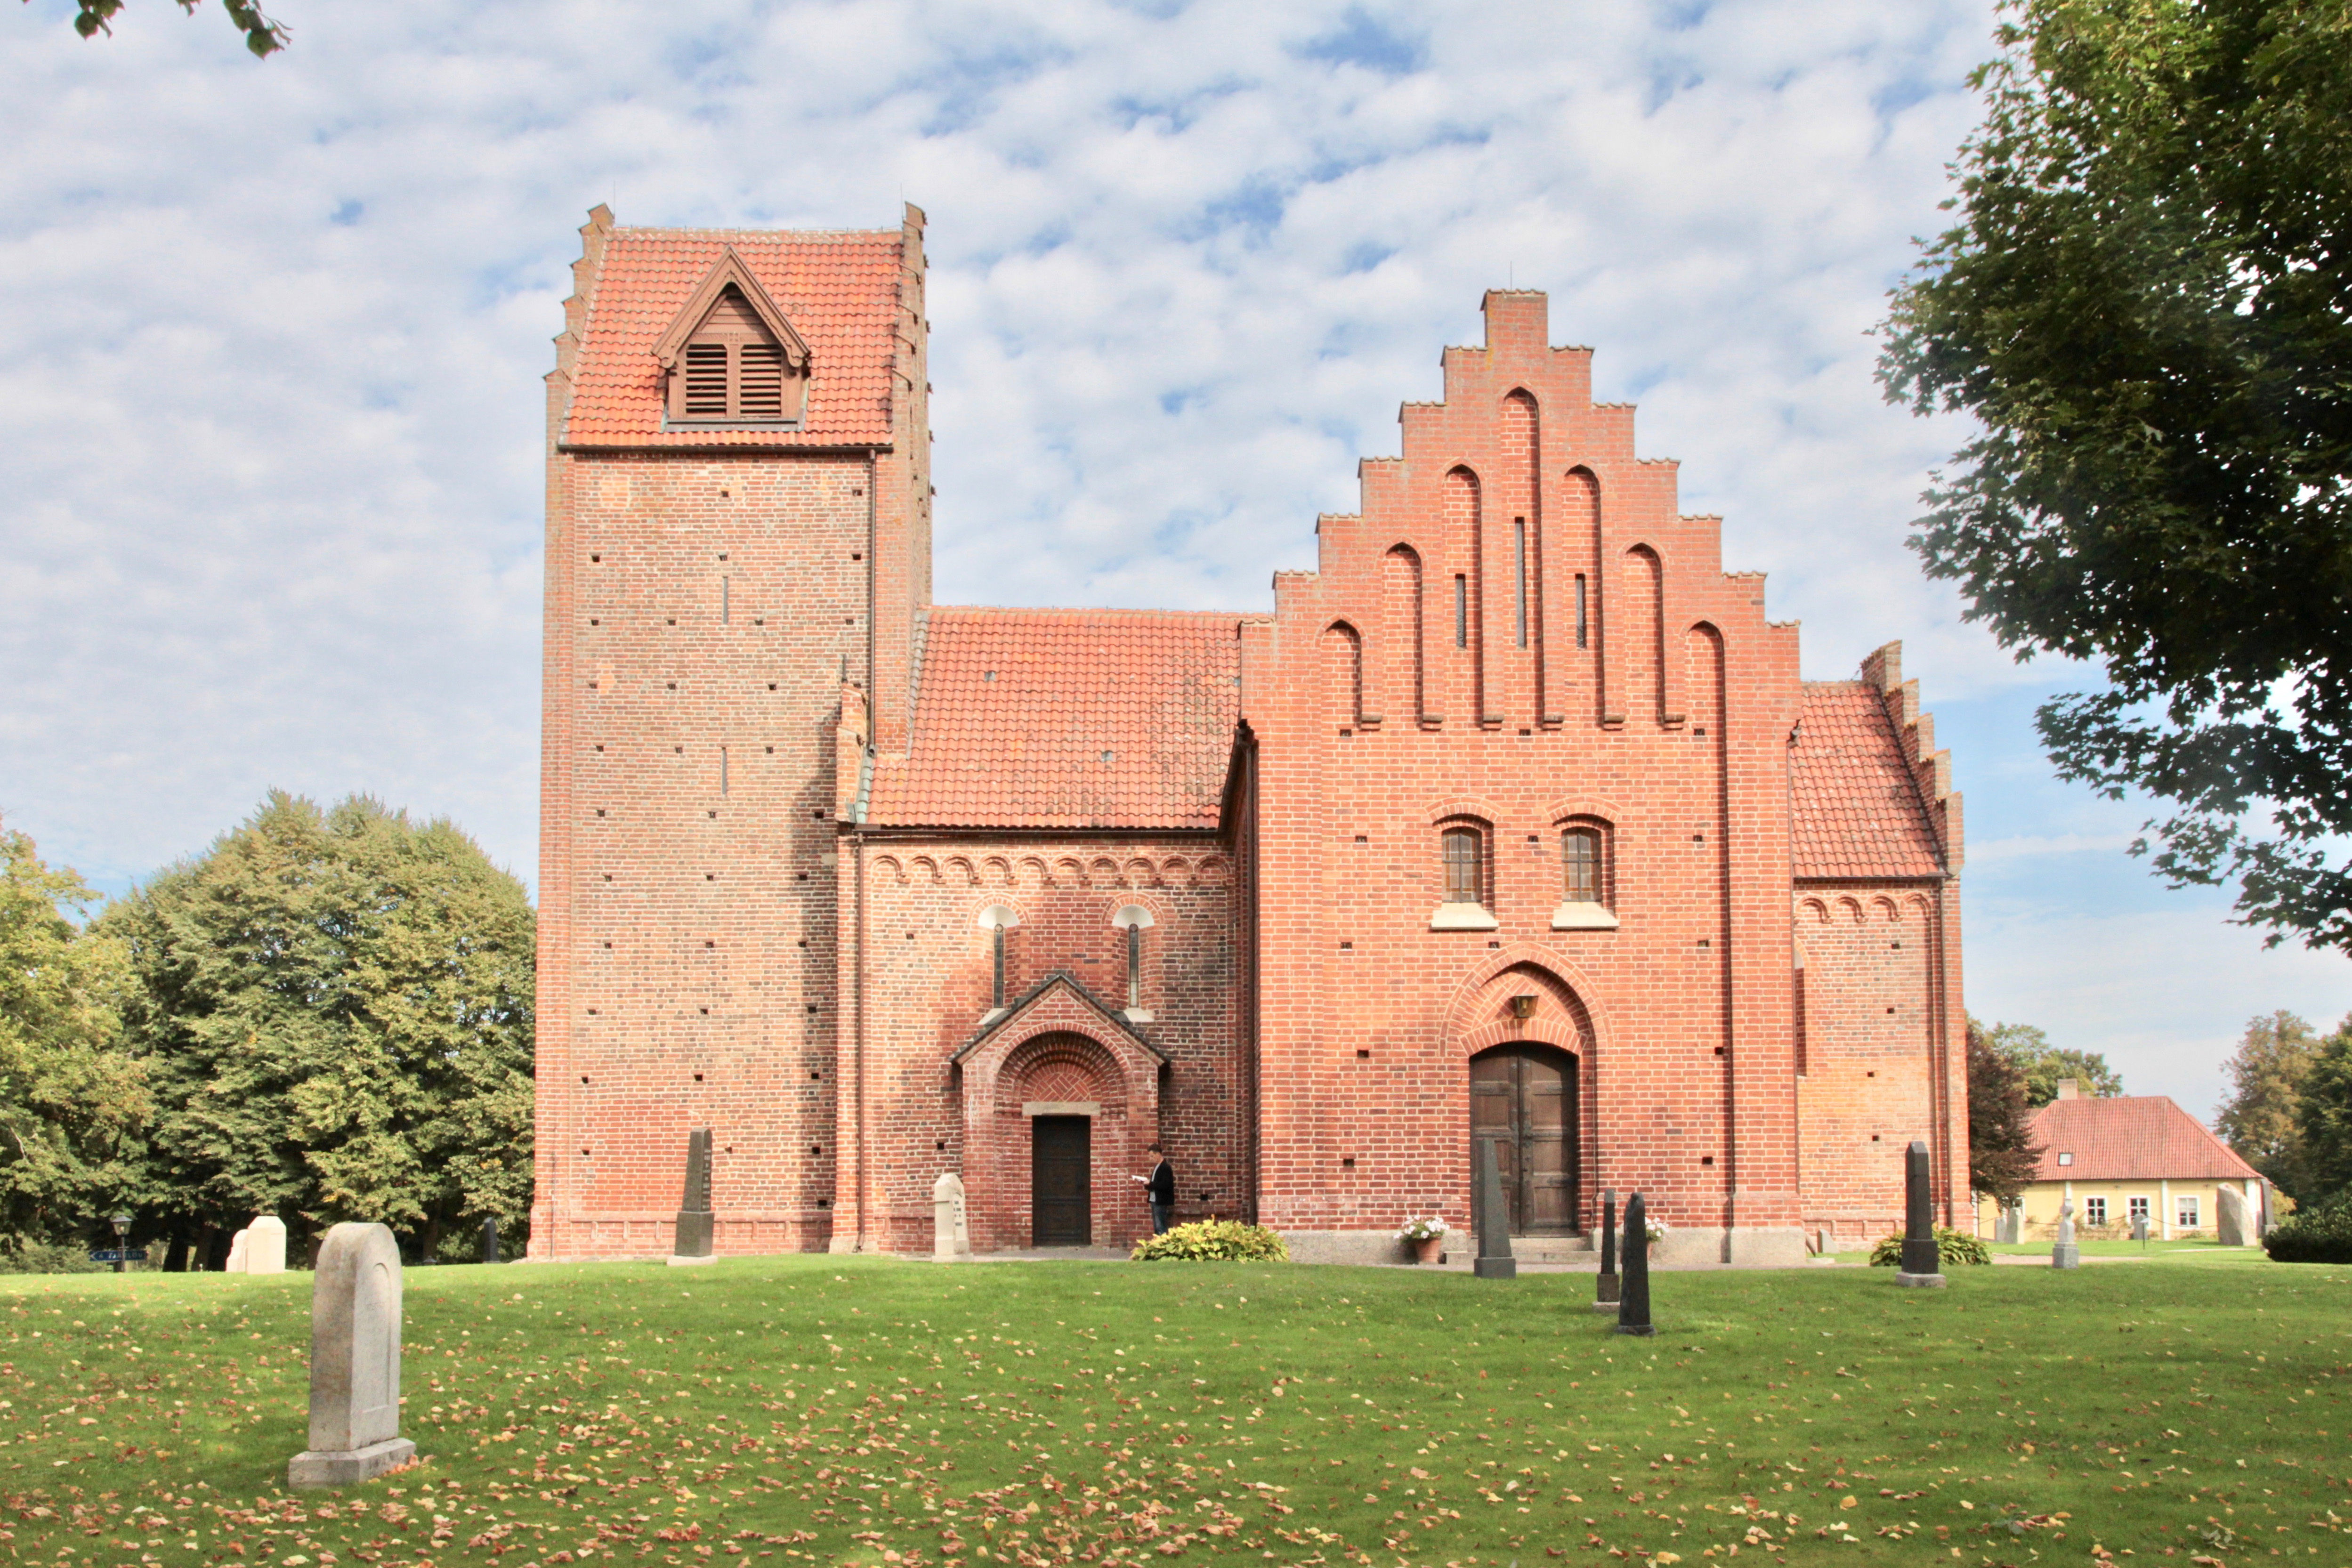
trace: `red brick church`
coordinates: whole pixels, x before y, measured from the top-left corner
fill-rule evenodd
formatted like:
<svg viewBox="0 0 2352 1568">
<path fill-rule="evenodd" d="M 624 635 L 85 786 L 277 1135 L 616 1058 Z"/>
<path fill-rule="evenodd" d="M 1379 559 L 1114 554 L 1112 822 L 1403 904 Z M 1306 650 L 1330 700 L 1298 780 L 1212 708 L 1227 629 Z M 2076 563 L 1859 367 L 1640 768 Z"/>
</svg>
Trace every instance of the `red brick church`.
<svg viewBox="0 0 2352 1568">
<path fill-rule="evenodd" d="M 1318 519 L 1319 570 L 1278 574 L 1271 614 L 1010 609 L 933 605 L 923 218 L 881 232 L 630 229 L 592 213 L 549 388 L 535 1258 L 667 1253 L 690 1129 L 711 1128 L 718 1250 L 929 1251 L 934 1178 L 961 1173 L 979 1250 L 1127 1243 L 1147 1229 L 1144 1149 L 1163 1141 L 1181 1177 L 1178 1216 L 1241 1215 L 1280 1229 L 1302 1258 L 1387 1259 L 1406 1215 L 1470 1218 L 1473 1133 L 1497 1138 L 1514 1231 L 1573 1247 L 1595 1223 L 1603 1189 L 1644 1192 L 1674 1256 L 1770 1263 L 1897 1224 L 1905 1145 L 1928 1140 L 1945 1220 L 1968 1203 L 1958 898 L 1960 803 L 1894 646 L 1840 682 L 1801 679 L 1798 626 L 1767 620 L 1762 578 L 1722 570 L 1718 519 L 1679 513 L 1674 464 L 1636 457 L 1632 407 L 1591 401 L 1590 349 L 1550 345 L 1542 293 L 1488 292 L 1484 347 L 1444 350 L 1443 401 L 1403 405 L 1402 456 L 1363 460 L 1360 512 Z"/>
</svg>

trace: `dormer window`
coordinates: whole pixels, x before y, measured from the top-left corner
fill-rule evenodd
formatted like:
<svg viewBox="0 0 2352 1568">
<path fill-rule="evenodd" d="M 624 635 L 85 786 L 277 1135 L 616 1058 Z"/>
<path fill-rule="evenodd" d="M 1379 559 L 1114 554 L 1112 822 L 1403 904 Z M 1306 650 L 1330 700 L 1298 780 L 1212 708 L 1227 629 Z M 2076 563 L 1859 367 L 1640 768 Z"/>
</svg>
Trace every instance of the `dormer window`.
<svg viewBox="0 0 2352 1568">
<path fill-rule="evenodd" d="M 794 427 L 803 416 L 809 369 L 808 348 L 731 247 L 689 300 L 655 351 L 667 376 L 666 423 L 671 426 Z"/>
</svg>

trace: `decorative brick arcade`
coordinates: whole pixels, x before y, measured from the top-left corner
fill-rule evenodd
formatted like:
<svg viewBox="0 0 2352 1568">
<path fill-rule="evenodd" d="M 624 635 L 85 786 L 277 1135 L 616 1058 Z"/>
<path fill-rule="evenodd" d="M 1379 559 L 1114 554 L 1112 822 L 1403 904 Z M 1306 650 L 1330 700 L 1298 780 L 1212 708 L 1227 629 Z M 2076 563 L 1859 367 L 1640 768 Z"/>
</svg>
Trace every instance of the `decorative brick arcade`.
<svg viewBox="0 0 2352 1568">
<path fill-rule="evenodd" d="M 1631 407 L 1591 403 L 1591 350 L 1550 346 L 1542 294 L 1489 292 L 1485 348 L 1445 351 L 1444 402 L 1404 405 L 1402 455 L 1363 462 L 1361 513 L 1318 519 L 1319 570 L 1277 575 L 1271 616 L 932 606 L 922 215 L 895 231 L 811 234 L 625 229 L 596 209 L 550 381 L 536 1257 L 666 1254 L 688 1131 L 711 1127 L 718 1250 L 930 1251 L 934 1179 L 962 1175 L 976 1247 L 1020 1249 L 1047 1235 L 1125 1246 L 1150 1227 L 1138 1175 L 1156 1138 L 1180 1172 L 1178 1218 L 1234 1215 L 1278 1226 L 1303 1258 L 1386 1259 L 1409 1213 L 1469 1220 L 1472 1134 L 1496 1139 L 1515 1227 L 1576 1247 L 1607 1188 L 1641 1191 L 1671 1227 L 1667 1258 L 1783 1263 L 1900 1224 L 1906 1146 L 1927 1140 L 1944 1221 L 1967 1201 L 1958 906 L 1960 803 L 1892 644 L 1847 682 L 1803 682 L 1795 626 L 1766 620 L 1761 577 L 1721 571 L 1718 520 L 1677 512 L 1674 465 L 1635 457 Z"/>
</svg>

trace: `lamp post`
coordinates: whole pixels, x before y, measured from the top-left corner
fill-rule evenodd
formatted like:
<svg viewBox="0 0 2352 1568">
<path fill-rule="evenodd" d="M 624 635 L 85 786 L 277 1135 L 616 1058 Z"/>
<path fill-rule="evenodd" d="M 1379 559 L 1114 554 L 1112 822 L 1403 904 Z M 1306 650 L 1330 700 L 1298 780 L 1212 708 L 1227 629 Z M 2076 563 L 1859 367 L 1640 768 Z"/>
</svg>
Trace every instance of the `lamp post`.
<svg viewBox="0 0 2352 1568">
<path fill-rule="evenodd" d="M 134 1217 L 126 1212 L 119 1212 L 111 1216 L 110 1222 L 118 1238 L 118 1243 L 114 1263 L 114 1271 L 118 1274 L 125 1273 L 127 1266 L 127 1235 Z"/>
</svg>

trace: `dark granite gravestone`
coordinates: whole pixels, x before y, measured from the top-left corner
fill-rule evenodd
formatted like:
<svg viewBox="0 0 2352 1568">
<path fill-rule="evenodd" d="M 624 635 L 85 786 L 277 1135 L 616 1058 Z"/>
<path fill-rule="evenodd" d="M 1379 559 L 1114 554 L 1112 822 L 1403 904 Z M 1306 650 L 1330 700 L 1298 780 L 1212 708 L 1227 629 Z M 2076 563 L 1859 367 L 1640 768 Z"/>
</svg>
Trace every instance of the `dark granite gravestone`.
<svg viewBox="0 0 2352 1568">
<path fill-rule="evenodd" d="M 676 1225 L 672 1265 L 697 1265 L 715 1262 L 713 1250 L 714 1221 L 710 1198 L 711 1131 L 707 1128 L 690 1133 L 684 1193 Z"/>
<path fill-rule="evenodd" d="M 1478 1203 L 1476 1217 L 1478 1252 L 1474 1264 L 1474 1274 L 1480 1279 L 1516 1279 L 1516 1263 L 1509 1240 L 1509 1216 L 1501 1184 L 1497 1152 L 1492 1138 L 1479 1138 L 1475 1142 Z"/>
<path fill-rule="evenodd" d="M 1651 1336 L 1655 1331 L 1651 1321 L 1648 1263 L 1648 1245 L 1645 1201 L 1638 1192 L 1631 1195 L 1626 1205 L 1623 1236 L 1622 1291 L 1615 1333 Z"/>
<path fill-rule="evenodd" d="M 493 1217 L 486 1219 L 483 1224 L 481 1237 L 481 1261 L 489 1264 L 500 1263 L 499 1240 L 497 1220 Z"/>
<path fill-rule="evenodd" d="M 1619 1310 L 1620 1292 L 1616 1226 L 1617 1205 L 1613 1189 L 1605 1189 L 1601 1219 L 1601 1263 L 1596 1288 L 1595 1310 L 1614 1313 Z"/>
<path fill-rule="evenodd" d="M 1896 1285 L 1912 1288 L 1942 1288 L 1948 1283 L 1940 1269 L 1940 1252 L 1934 1232 L 1927 1143 L 1914 1140 L 1907 1148 L 1906 1159 L 1906 1227 Z"/>
</svg>

